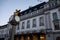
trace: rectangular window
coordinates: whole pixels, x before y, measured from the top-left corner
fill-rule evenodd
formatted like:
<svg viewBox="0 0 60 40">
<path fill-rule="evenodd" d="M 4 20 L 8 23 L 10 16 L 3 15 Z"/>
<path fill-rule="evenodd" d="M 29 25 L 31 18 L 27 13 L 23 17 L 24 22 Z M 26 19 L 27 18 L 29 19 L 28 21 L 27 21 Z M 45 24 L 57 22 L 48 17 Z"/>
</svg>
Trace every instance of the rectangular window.
<svg viewBox="0 0 60 40">
<path fill-rule="evenodd" d="M 36 19 L 33 19 L 33 27 L 36 27 Z"/>
<path fill-rule="evenodd" d="M 53 12 L 53 19 L 58 19 L 56 11 L 54 14 Z"/>
<path fill-rule="evenodd" d="M 51 9 L 52 8 L 55 8 L 57 5 L 56 1 L 53 2 L 53 0 L 50 4 Z"/>
<path fill-rule="evenodd" d="M 27 28 L 30 28 L 30 20 L 28 20 L 27 23 Z"/>
<path fill-rule="evenodd" d="M 25 24 L 26 23 L 22 22 L 22 29 L 24 29 Z"/>
<path fill-rule="evenodd" d="M 55 13 L 57 12 L 53 13 L 53 17 L 54 25 L 55 30 L 59 30 L 60 28 L 59 27 L 59 23 L 57 13 Z"/>
<path fill-rule="evenodd" d="M 19 29 L 19 23 L 17 29 L 18 31 Z"/>
<path fill-rule="evenodd" d="M 58 25 L 59 21 L 58 23 L 54 23 L 55 30 L 59 30 L 60 28 L 59 27 L 59 23 Z"/>
<path fill-rule="evenodd" d="M 39 19 L 39 26 L 44 26 L 44 19 L 45 18 L 41 17 Z"/>
</svg>

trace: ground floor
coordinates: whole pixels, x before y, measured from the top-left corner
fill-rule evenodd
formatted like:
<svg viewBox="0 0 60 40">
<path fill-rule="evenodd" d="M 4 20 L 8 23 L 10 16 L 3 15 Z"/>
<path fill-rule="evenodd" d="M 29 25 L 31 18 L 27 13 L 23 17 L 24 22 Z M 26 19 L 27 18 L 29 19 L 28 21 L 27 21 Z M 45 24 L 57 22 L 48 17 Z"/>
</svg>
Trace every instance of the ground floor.
<svg viewBox="0 0 60 40">
<path fill-rule="evenodd" d="M 46 38 L 46 34 L 44 33 L 29 33 L 25 34 L 15 35 L 14 40 L 45 40 Z"/>
<path fill-rule="evenodd" d="M 4 38 L 0 38 L 0 40 L 4 40 Z"/>
<path fill-rule="evenodd" d="M 60 33 L 46 33 L 48 34 L 42 33 L 28 33 L 26 34 L 21 34 L 15 35 L 14 40 L 60 40 Z"/>
</svg>

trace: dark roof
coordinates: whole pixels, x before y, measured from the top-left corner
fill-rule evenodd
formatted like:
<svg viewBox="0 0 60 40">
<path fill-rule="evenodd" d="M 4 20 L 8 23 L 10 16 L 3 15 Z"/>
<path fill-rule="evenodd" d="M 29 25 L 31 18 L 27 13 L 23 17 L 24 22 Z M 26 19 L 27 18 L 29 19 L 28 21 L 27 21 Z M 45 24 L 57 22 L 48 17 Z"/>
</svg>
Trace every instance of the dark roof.
<svg viewBox="0 0 60 40">
<path fill-rule="evenodd" d="M 37 8 L 38 9 L 45 4 L 46 4 L 46 2 L 42 2 L 44 3 L 41 3 L 35 6 L 29 8 L 25 10 L 18 14 L 20 17 L 20 15 L 25 13 L 26 11 L 28 14 L 29 10 L 34 10 L 34 8 Z"/>
<path fill-rule="evenodd" d="M 7 25 L 0 26 L 0 29 L 8 28 L 7 27 L 8 24 L 5 24 Z"/>
</svg>

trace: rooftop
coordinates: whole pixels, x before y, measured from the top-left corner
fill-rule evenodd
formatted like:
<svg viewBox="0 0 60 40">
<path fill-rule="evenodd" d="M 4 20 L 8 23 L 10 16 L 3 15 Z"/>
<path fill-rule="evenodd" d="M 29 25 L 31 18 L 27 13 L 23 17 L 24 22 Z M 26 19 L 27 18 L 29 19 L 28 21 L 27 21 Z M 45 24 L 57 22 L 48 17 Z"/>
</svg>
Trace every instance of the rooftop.
<svg viewBox="0 0 60 40">
<path fill-rule="evenodd" d="M 25 10 L 18 14 L 20 17 L 22 13 L 22 15 L 24 15 L 26 11 L 28 14 L 31 9 L 32 13 L 35 8 L 39 9 L 44 8 L 40 6 L 44 6 L 42 5 L 46 4 L 46 2 L 42 2 L 44 3 L 41 3 L 35 6 L 29 8 Z"/>
</svg>

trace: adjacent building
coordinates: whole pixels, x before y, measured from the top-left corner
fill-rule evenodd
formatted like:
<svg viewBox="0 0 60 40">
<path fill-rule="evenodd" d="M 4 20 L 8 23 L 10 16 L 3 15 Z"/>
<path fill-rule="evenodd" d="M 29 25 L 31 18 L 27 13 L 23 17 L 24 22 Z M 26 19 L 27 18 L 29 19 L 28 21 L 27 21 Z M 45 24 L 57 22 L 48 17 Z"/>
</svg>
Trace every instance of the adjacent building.
<svg viewBox="0 0 60 40">
<path fill-rule="evenodd" d="M 8 24 L 1 26 L 0 27 L 0 40 L 8 40 L 9 32 L 8 25 L 7 27 Z"/>
</svg>

